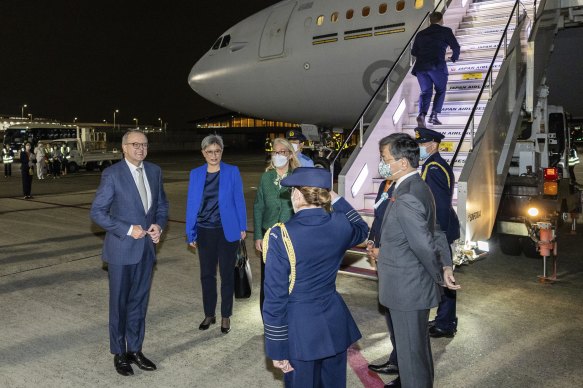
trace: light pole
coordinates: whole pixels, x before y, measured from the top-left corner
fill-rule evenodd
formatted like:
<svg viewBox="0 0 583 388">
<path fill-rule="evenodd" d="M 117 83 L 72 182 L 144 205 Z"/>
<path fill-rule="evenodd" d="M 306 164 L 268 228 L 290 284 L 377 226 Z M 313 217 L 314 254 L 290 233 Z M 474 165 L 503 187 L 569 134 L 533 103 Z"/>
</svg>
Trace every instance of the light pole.
<svg viewBox="0 0 583 388">
<path fill-rule="evenodd" d="M 76 122 L 78 118 L 76 116 L 75 118 L 74 116 L 73 123 L 77 123 Z"/>
<path fill-rule="evenodd" d="M 24 109 L 27 108 L 27 104 L 23 104 L 25 105 L 22 105 L 21 110 L 21 118 L 24 118 Z"/>
<path fill-rule="evenodd" d="M 32 118 L 33 120 L 32 115 L 31 113 L 28 114 L 29 120 L 30 121 L 32 122 Z"/>
<path fill-rule="evenodd" d="M 160 123 L 160 132 L 162 132 L 163 124 L 162 118 L 158 118 L 158 119 Z"/>
<path fill-rule="evenodd" d="M 119 113 L 119 109 L 115 109 L 117 110 L 114 110 L 113 115 L 113 129 L 115 133 L 116 123 L 116 113 Z"/>
<path fill-rule="evenodd" d="M 136 129 L 140 128 L 137 126 L 139 125 L 138 122 L 138 118 L 133 118 L 133 120 L 134 120 L 136 125 Z"/>
</svg>

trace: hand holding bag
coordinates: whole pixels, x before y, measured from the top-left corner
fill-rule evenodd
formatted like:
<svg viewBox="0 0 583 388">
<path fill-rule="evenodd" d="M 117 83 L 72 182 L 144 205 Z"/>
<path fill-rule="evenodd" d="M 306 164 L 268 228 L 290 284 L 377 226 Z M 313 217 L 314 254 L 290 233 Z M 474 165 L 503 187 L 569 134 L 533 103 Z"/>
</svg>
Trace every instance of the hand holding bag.
<svg viewBox="0 0 583 388">
<path fill-rule="evenodd" d="M 245 242 L 244 240 L 240 240 L 235 265 L 235 285 L 234 283 L 235 298 L 248 298 L 251 296 L 252 284 L 252 273 L 247 254 Z"/>
</svg>

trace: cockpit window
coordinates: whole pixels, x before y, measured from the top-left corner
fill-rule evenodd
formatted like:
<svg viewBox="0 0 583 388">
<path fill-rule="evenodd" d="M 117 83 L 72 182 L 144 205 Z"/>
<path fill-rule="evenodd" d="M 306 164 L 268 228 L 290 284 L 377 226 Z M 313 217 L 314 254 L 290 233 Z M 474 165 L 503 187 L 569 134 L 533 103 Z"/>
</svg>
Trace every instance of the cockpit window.
<svg viewBox="0 0 583 388">
<path fill-rule="evenodd" d="M 231 37 L 229 36 L 231 35 L 225 35 L 223 38 L 222 42 L 220 46 L 222 48 L 227 47 L 229 45 Z"/>
<path fill-rule="evenodd" d="M 324 17 L 325 16 L 321 15 L 317 17 L 316 23 L 318 26 L 322 26 L 324 22 Z"/>
<path fill-rule="evenodd" d="M 388 8 L 387 3 L 383 3 L 379 5 L 379 14 L 384 14 L 386 13 Z"/>
<path fill-rule="evenodd" d="M 331 22 L 337 22 L 339 17 L 339 13 L 337 12 L 335 12 L 331 14 Z"/>
<path fill-rule="evenodd" d="M 353 9 L 349 9 L 348 11 L 347 9 L 346 15 L 346 19 L 349 20 L 353 18 L 354 13 Z"/>
<path fill-rule="evenodd" d="M 362 12 L 362 16 L 364 17 L 368 17 L 370 13 L 370 7 L 366 6 L 367 7 L 363 7 Z"/>
<path fill-rule="evenodd" d="M 215 42 L 212 47 L 212 50 L 216 50 L 219 49 L 221 43 L 222 37 L 219 37 Z"/>
</svg>

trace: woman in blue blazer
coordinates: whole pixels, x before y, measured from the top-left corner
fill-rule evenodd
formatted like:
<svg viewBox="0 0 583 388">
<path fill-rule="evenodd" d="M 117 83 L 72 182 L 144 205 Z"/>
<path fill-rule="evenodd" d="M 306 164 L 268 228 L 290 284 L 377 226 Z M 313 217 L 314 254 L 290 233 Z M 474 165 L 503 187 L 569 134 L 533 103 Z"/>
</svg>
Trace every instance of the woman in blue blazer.
<svg viewBox="0 0 583 388">
<path fill-rule="evenodd" d="M 239 240 L 246 238 L 246 208 L 241 177 L 237 167 L 221 162 L 223 147 L 223 139 L 217 135 L 209 135 L 203 139 L 201 147 L 203 155 L 207 163 L 191 171 L 187 200 L 186 219 L 186 231 L 187 241 L 191 247 L 198 248 L 205 317 L 198 329 L 205 330 L 212 324 L 216 323 L 215 312 L 217 301 L 216 270 L 218 263 L 221 279 L 221 331 L 226 334 L 230 331 L 230 318 L 232 314 L 234 290 L 234 269 Z"/>
</svg>

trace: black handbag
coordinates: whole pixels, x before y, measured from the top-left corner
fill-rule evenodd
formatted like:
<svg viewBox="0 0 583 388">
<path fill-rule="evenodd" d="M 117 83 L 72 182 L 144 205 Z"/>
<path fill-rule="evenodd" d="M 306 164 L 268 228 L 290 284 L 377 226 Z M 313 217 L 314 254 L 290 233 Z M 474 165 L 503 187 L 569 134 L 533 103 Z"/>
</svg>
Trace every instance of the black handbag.
<svg viewBox="0 0 583 388">
<path fill-rule="evenodd" d="M 248 298 L 251 296 L 252 286 L 252 275 L 247 253 L 245 241 L 240 239 L 235 266 L 235 279 L 234 290 L 235 298 Z"/>
</svg>

